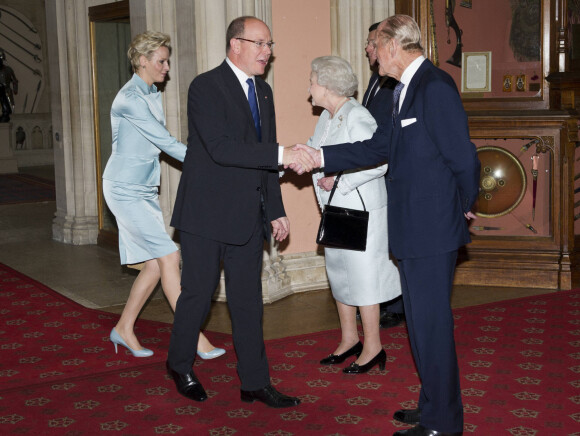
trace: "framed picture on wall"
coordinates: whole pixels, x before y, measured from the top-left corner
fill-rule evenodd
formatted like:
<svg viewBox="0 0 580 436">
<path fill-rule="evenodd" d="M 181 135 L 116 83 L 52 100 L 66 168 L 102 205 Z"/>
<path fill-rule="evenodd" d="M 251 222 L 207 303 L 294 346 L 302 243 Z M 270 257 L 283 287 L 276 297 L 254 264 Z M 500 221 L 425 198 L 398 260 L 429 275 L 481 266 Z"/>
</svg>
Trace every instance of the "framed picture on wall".
<svg viewBox="0 0 580 436">
<path fill-rule="evenodd" d="M 491 52 L 462 52 L 461 85 L 461 92 L 466 93 L 475 92 L 479 93 L 491 91 Z"/>
</svg>

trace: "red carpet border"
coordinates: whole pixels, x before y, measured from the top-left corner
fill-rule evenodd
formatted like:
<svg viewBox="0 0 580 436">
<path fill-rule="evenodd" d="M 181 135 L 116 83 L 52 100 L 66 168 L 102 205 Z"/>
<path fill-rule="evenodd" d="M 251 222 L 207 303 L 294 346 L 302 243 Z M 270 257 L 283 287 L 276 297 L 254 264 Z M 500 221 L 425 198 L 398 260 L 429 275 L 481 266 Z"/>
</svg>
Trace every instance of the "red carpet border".
<svg viewBox="0 0 580 436">
<path fill-rule="evenodd" d="M 113 315 L 79 306 L 39 283 L 0 264 L 0 434 L 85 435 L 103 434 L 144 435 L 164 434 L 203 435 L 388 435 L 405 426 L 392 420 L 392 414 L 397 408 L 415 408 L 420 384 L 410 354 L 405 326 L 381 331 L 383 345 L 388 355 L 386 371 L 375 369 L 364 375 L 346 375 L 340 370 L 351 361 L 339 366 L 321 366 L 317 361 L 334 349 L 339 339 L 338 330 L 268 341 L 266 346 L 271 368 L 272 383 L 281 391 L 302 398 L 302 405 L 289 409 L 271 409 L 259 403 L 249 404 L 240 402 L 235 360 L 230 336 L 208 332 L 211 340 L 229 351 L 224 357 L 208 361 L 196 361 L 195 371 L 211 397 L 206 402 L 196 403 L 179 396 L 163 369 L 171 326 L 162 323 L 139 321 L 137 332 L 143 343 L 157 353 L 152 358 L 136 359 L 124 352 L 116 356 L 108 335 L 117 318 Z M 580 290 L 574 290 L 495 303 L 454 311 L 465 415 L 464 434 L 485 435 L 580 435 Z"/>
</svg>

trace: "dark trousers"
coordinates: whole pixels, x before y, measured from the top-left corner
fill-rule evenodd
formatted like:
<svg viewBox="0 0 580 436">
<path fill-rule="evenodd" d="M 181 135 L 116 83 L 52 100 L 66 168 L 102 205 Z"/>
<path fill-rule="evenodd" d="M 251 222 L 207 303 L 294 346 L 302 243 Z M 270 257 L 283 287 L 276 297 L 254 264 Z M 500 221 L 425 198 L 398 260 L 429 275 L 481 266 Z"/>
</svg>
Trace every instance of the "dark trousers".
<svg viewBox="0 0 580 436">
<path fill-rule="evenodd" d="M 264 234 L 261 219 L 256 222 L 255 231 L 248 242 L 241 246 L 232 245 L 203 238 L 199 236 L 183 232 L 180 234 L 183 264 L 182 275 L 182 292 L 177 302 L 169 350 L 168 361 L 172 369 L 181 374 L 187 374 L 192 367 L 196 354 L 199 331 L 209 312 L 212 296 L 217 288 L 220 276 L 220 262 L 223 261 L 227 301 L 232 322 L 233 341 L 238 359 L 237 371 L 241 381 L 241 390 L 259 390 L 270 383 L 269 370 L 263 338 L 262 323 L 263 309 L 261 279 Z"/>
<path fill-rule="evenodd" d="M 450 304 L 450 299 L 457 255 L 456 251 L 429 257 L 399 260 L 399 264 L 406 319 L 412 352 L 422 383 L 419 400 L 419 407 L 421 411 L 421 425 L 437 431 L 454 433 L 463 431 L 463 409 L 461 397 L 458 366 L 454 338 L 454 324 Z"/>
<path fill-rule="evenodd" d="M 404 314 L 404 306 L 402 296 L 399 296 L 391 300 L 381 303 L 380 304 L 381 313 L 384 311 L 389 313 L 398 314 Z"/>
</svg>

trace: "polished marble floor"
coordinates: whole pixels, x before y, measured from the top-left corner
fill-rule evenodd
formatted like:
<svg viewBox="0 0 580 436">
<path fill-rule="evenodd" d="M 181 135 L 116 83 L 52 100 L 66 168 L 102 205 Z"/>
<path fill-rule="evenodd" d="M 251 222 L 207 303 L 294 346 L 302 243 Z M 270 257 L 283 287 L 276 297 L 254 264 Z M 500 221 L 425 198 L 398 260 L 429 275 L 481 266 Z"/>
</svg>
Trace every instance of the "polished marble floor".
<svg viewBox="0 0 580 436">
<path fill-rule="evenodd" d="M 5 264 L 41 282 L 69 298 L 87 307 L 117 313 L 121 312 L 137 271 L 119 266 L 118 253 L 114 250 L 93 245 L 75 246 L 52 241 L 52 222 L 56 208 L 55 202 L 45 202 L 13 205 L 0 205 L 0 262 Z M 338 318 L 330 290 L 320 290 L 294 295 L 265 306 L 264 315 L 264 337 L 269 339 L 331 329 L 339 327 Z M 452 307 L 461 307 L 549 292 L 551 290 L 510 288 L 461 286 L 454 289 L 452 297 Z M 173 315 L 159 286 L 142 313 L 142 318 L 172 323 Z M 232 332 L 226 303 L 215 302 L 213 306 L 205 329 L 227 333 Z M 20 171 L 48 178 L 53 178 L 50 167 L 42 168 L 27 168 Z"/>
</svg>

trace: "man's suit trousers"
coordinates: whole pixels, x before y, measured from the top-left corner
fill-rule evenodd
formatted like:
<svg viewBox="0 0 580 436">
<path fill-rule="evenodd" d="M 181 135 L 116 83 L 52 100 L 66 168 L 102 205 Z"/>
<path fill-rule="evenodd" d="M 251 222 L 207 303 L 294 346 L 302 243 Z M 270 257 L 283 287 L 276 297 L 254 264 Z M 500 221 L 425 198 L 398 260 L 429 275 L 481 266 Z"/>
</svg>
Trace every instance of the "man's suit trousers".
<svg viewBox="0 0 580 436">
<path fill-rule="evenodd" d="M 242 384 L 241 390 L 259 390 L 270 383 L 269 370 L 263 339 L 262 323 L 263 311 L 261 277 L 264 237 L 263 226 L 261 214 L 257 212 L 255 229 L 249 241 L 242 245 L 233 245 L 211 240 L 184 232 L 180 233 L 183 263 L 182 274 L 182 292 L 178 300 L 168 358 L 170 366 L 179 373 L 186 374 L 192 367 L 196 353 L 199 332 L 209 312 L 212 297 L 219 283 L 222 261 L 224 270 L 227 301 L 231 317 L 234 346 L 238 359 L 238 373 Z"/>
</svg>

